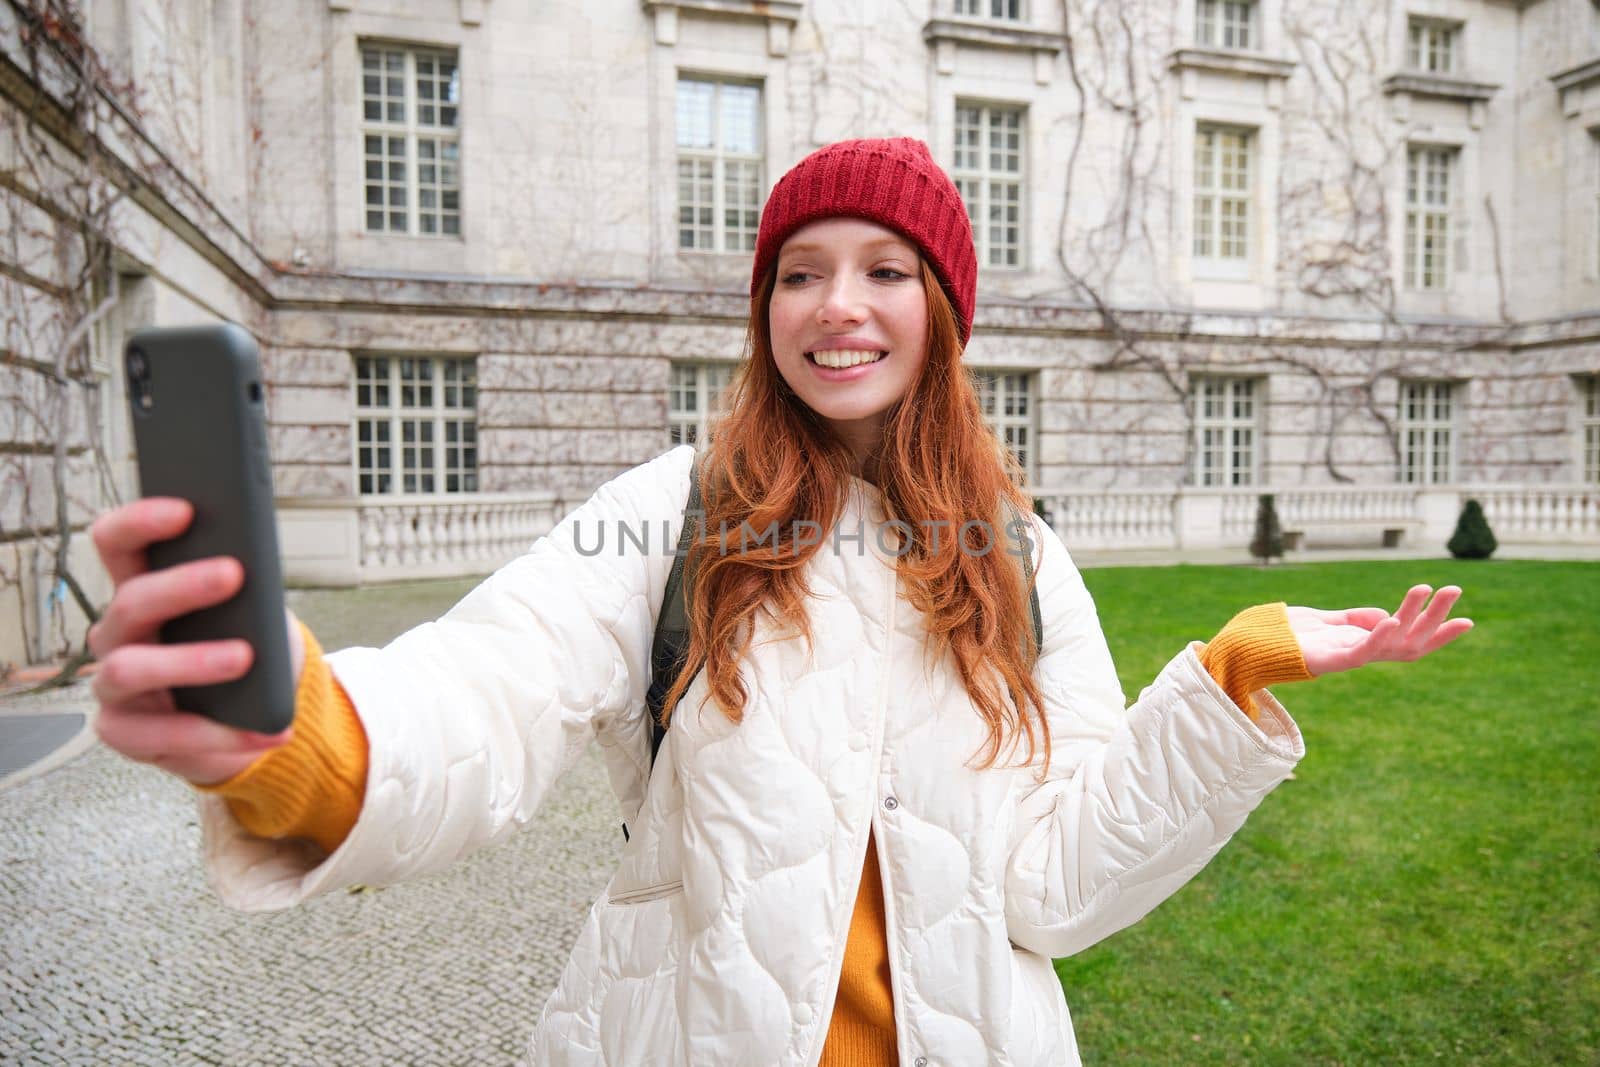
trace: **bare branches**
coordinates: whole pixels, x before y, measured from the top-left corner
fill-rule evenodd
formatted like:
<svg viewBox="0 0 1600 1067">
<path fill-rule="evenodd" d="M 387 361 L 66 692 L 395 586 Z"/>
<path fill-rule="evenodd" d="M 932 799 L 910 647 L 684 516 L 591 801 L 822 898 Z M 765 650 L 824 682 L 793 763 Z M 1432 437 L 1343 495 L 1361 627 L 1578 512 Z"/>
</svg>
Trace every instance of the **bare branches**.
<svg viewBox="0 0 1600 1067">
<path fill-rule="evenodd" d="M 35 657 L 49 658 L 71 647 L 63 609 L 66 596 L 90 623 L 99 613 L 73 566 L 73 538 L 98 504 L 94 491 L 82 485 L 87 453 L 91 469 L 110 470 L 95 419 L 74 417 L 99 410 L 101 380 L 92 355 L 101 322 L 118 304 L 117 276 L 113 268 L 114 212 L 122 197 L 98 148 L 97 125 L 111 93 L 122 91 L 83 35 L 78 6 L 62 0 L 17 4 L 21 43 L 37 90 L 24 106 L 0 110 L 0 135 L 12 167 L 0 176 L 0 199 L 9 222 L 0 281 L 5 296 L 1 368 L 8 378 L 6 424 L 12 447 L 0 454 L 0 537 L 12 543 L 9 566 L 0 562 L 0 589 L 30 581 L 28 559 L 38 560 L 31 570 L 38 616 L 19 620 Z M 83 647 L 53 682 L 69 681 L 88 657 Z"/>
</svg>

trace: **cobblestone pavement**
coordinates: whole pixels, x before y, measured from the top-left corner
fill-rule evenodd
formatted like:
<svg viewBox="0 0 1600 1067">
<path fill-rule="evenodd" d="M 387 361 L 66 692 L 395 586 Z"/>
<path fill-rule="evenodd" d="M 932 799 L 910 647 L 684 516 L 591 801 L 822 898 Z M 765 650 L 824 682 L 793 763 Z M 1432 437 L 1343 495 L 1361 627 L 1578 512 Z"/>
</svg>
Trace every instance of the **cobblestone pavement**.
<svg viewBox="0 0 1600 1067">
<path fill-rule="evenodd" d="M 0 1064 L 455 1065 L 520 1063 L 533 1024 L 622 845 L 616 807 L 592 750 L 564 781 L 533 828 L 441 875 L 388 889 L 336 893 L 281 914 L 243 915 L 224 908 L 205 886 L 198 861 L 199 825 L 187 786 L 158 771 L 128 762 L 98 745 L 65 765 L 0 793 Z M 436 616 L 469 586 L 459 582 L 394 589 L 291 594 L 291 602 L 329 647 L 385 641 L 415 621 Z"/>
</svg>

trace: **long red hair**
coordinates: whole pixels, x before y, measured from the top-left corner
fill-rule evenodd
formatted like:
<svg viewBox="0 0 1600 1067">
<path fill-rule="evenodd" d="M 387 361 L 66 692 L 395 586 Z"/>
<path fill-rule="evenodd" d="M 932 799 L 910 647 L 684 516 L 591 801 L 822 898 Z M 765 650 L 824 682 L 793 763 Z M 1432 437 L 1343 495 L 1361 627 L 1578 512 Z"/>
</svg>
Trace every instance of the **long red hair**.
<svg viewBox="0 0 1600 1067">
<path fill-rule="evenodd" d="M 1041 749 L 1048 768 L 1051 741 L 1032 667 L 1037 652 L 1020 561 L 1009 549 L 1005 501 L 1028 513 L 1032 503 L 1019 487 L 1022 471 L 982 418 L 973 379 L 961 364 L 962 347 L 955 311 L 926 261 L 920 269 L 928 307 L 928 359 L 911 390 L 888 414 L 876 471 L 886 513 L 913 533 L 895 563 L 912 602 L 924 615 L 931 658 L 948 654 L 989 733 L 979 766 L 989 767 L 1024 743 L 1029 764 Z M 769 305 L 777 276 L 774 267 L 752 300 L 745 359 L 730 382 L 706 458 L 702 534 L 686 559 L 692 578 L 689 657 L 664 701 L 668 716 L 703 666 L 713 700 L 732 721 L 740 722 L 748 695 L 737 668 L 753 642 L 755 616 L 762 611 L 811 643 L 804 566 L 829 540 L 814 545 L 816 529 L 828 534 L 841 514 L 853 465 L 851 452 L 783 380 L 771 351 Z M 776 544 L 758 538 L 775 523 L 780 534 Z M 807 521 L 817 524 L 809 541 L 795 536 Z M 954 532 L 967 532 L 965 549 Z"/>
</svg>

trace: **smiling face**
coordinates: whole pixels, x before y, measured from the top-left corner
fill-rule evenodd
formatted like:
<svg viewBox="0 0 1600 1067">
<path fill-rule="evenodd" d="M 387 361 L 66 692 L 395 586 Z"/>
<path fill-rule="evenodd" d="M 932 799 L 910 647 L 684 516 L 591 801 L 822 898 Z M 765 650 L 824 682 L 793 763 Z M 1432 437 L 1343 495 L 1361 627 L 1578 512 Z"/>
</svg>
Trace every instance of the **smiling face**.
<svg viewBox="0 0 1600 1067">
<path fill-rule="evenodd" d="M 888 411 L 910 391 L 927 359 L 928 309 L 918 250 L 912 242 L 878 223 L 852 218 L 831 218 L 807 225 L 790 236 L 781 247 L 769 310 L 771 348 L 779 372 L 792 391 L 850 446 L 860 464 L 878 444 Z"/>
</svg>

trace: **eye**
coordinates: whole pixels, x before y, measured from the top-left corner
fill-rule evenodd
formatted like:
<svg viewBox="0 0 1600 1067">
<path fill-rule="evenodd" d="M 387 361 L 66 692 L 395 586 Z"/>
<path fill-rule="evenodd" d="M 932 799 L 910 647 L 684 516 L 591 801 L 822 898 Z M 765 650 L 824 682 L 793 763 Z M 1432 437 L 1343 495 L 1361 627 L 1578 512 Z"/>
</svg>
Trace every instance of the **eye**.
<svg viewBox="0 0 1600 1067">
<path fill-rule="evenodd" d="M 871 276 L 879 278 L 882 280 L 894 281 L 906 279 L 911 276 L 894 268 L 886 267 L 881 267 L 871 271 Z"/>
<path fill-rule="evenodd" d="M 780 280 L 783 285 L 799 285 L 812 276 L 809 273 L 801 271 L 794 271 L 782 276 Z"/>
</svg>

